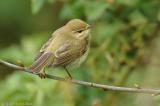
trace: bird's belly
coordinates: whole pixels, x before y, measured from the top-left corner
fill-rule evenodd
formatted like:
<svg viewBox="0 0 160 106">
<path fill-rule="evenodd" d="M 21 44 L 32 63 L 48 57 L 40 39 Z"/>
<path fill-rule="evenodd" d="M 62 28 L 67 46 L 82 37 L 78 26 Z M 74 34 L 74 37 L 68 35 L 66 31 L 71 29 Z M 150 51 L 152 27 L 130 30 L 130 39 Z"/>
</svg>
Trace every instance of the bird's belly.
<svg viewBox="0 0 160 106">
<path fill-rule="evenodd" d="M 76 61 L 71 62 L 70 66 L 71 64 L 71 67 L 75 68 L 80 66 L 82 62 L 83 63 L 84 62 L 88 55 L 89 51 L 89 46 L 87 50 L 81 57 L 80 57 L 75 60 Z"/>
</svg>

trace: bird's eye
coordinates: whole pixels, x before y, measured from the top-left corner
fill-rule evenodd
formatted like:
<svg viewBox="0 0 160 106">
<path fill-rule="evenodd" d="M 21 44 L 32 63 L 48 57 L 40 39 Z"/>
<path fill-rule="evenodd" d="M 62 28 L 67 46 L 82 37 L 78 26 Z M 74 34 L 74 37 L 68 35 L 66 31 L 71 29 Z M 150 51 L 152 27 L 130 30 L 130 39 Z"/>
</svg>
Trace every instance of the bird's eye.
<svg viewBox="0 0 160 106">
<path fill-rule="evenodd" d="M 79 30 L 76 32 L 80 33 L 84 30 Z"/>
</svg>

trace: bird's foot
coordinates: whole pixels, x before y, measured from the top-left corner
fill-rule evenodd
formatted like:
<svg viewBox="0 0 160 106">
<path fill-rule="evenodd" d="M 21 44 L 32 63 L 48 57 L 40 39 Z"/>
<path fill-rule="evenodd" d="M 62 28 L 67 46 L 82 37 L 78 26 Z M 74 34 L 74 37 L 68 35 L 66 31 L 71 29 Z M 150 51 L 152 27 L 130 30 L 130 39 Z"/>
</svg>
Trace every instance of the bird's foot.
<svg viewBox="0 0 160 106">
<path fill-rule="evenodd" d="M 64 79 L 68 81 L 72 80 L 72 77 L 71 76 L 68 76 Z"/>
<path fill-rule="evenodd" d="M 38 74 L 41 79 L 45 79 L 46 77 L 46 73 L 42 72 L 38 73 Z"/>
</svg>

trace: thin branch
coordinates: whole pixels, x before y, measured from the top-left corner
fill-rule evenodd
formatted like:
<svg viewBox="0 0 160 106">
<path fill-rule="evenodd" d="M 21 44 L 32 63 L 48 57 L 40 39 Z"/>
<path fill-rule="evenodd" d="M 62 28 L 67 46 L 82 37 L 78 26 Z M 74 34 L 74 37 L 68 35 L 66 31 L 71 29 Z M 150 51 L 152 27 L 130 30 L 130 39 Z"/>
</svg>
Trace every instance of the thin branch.
<svg viewBox="0 0 160 106">
<path fill-rule="evenodd" d="M 101 84 L 89 82 L 77 80 L 67 80 L 64 78 L 63 78 L 56 76 L 47 74 L 46 77 L 47 78 L 51 79 L 56 80 L 62 81 L 69 82 L 76 84 L 90 87 L 99 88 L 100 88 L 106 91 L 121 91 L 125 92 L 138 93 L 143 93 L 156 95 L 160 94 L 160 90 L 158 89 L 148 89 L 136 87 L 135 88 L 125 87 L 113 86 Z M 13 69 L 22 71 L 30 73 L 36 75 L 38 75 L 38 73 L 33 73 L 26 68 L 27 67 L 23 67 L 13 64 L 9 63 L 0 59 L 0 64 L 4 65 Z"/>
</svg>

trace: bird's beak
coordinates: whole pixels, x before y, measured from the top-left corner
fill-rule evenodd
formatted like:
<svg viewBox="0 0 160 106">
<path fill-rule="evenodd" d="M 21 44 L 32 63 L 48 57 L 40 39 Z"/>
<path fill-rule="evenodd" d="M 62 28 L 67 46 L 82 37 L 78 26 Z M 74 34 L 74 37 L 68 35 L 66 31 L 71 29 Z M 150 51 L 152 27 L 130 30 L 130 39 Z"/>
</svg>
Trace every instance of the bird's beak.
<svg viewBox="0 0 160 106">
<path fill-rule="evenodd" d="M 94 28 L 90 25 L 88 25 L 86 29 L 91 29 Z"/>
</svg>

